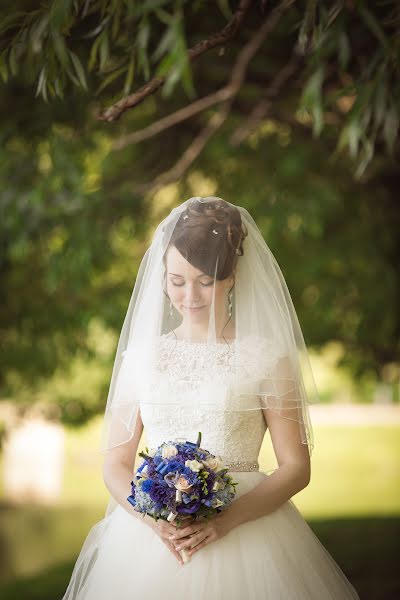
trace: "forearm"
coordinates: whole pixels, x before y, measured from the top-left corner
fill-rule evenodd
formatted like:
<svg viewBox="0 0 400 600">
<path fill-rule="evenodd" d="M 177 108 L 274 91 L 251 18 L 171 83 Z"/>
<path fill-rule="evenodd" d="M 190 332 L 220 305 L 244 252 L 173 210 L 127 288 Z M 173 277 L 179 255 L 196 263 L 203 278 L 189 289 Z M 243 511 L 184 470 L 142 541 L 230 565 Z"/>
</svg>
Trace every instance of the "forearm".
<svg viewBox="0 0 400 600">
<path fill-rule="evenodd" d="M 226 515 L 229 520 L 232 528 L 248 521 L 254 520 L 267 515 L 274 511 L 291 498 L 295 494 L 308 485 L 309 480 L 304 474 L 298 465 L 286 464 L 281 466 L 253 489 L 232 502 L 230 506 L 226 509 Z M 232 475 L 234 479 L 234 472 Z"/>
<path fill-rule="evenodd" d="M 147 515 L 143 516 L 143 514 L 134 510 L 134 508 L 126 498 L 131 495 L 131 482 L 133 479 L 133 469 L 129 468 L 128 466 L 118 462 L 103 469 L 103 477 L 105 485 L 115 500 L 131 515 L 141 520 L 153 528 L 154 524 L 154 519 Z"/>
</svg>

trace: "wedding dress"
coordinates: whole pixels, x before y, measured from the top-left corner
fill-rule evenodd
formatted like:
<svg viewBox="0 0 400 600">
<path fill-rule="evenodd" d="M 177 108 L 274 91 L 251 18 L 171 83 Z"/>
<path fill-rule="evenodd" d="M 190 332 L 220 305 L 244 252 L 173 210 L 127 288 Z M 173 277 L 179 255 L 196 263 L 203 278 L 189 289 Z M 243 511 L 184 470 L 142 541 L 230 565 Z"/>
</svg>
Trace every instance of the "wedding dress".
<svg viewBox="0 0 400 600">
<path fill-rule="evenodd" d="M 181 565 L 157 534 L 144 522 L 130 514 L 121 505 L 93 527 L 79 555 L 70 584 L 62 600 L 184 600 L 343 600 L 360 598 L 343 572 L 313 532 L 290 499 L 269 515 L 239 525 L 222 538 L 207 545 L 192 555 L 186 564 Z M 224 411 L 224 406 L 232 400 L 225 384 L 229 381 L 237 347 L 237 342 L 205 344 L 173 339 L 170 335 L 162 335 L 157 372 L 153 374 L 151 394 L 156 402 L 139 403 L 148 447 L 155 448 L 163 442 L 179 438 L 195 441 L 200 430 L 202 434 L 202 447 L 223 458 L 238 483 L 236 499 L 250 491 L 269 475 L 259 471 L 258 457 L 267 426 L 262 410 Z M 272 364 L 276 358 L 274 348 L 262 339 L 251 338 L 246 341 L 247 359 L 243 366 L 246 372 L 254 370 L 261 356 Z M 208 382 L 216 403 L 220 403 L 221 410 L 208 411 L 193 393 L 201 383 L 206 391 Z M 249 409 L 259 400 L 258 396 L 250 394 L 241 400 Z"/>
</svg>

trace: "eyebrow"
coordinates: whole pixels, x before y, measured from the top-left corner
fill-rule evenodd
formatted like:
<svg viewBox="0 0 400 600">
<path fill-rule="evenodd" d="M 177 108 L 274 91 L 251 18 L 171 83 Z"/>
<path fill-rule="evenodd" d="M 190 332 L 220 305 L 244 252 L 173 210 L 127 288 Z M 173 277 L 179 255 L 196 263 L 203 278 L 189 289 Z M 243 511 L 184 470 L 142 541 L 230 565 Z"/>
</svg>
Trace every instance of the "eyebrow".
<svg viewBox="0 0 400 600">
<path fill-rule="evenodd" d="M 184 277 L 183 275 L 172 273 L 170 271 L 169 275 L 182 278 Z M 196 278 L 207 277 L 208 277 L 212 279 L 210 276 L 204 273 L 200 275 Z"/>
</svg>

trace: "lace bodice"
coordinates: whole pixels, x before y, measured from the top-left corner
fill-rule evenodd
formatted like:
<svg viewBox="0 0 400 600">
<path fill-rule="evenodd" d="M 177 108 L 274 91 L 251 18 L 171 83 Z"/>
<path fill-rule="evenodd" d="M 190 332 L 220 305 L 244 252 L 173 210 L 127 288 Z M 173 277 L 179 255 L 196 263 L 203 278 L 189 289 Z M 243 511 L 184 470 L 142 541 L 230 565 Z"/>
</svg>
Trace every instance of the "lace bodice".
<svg viewBox="0 0 400 600">
<path fill-rule="evenodd" d="M 195 442 L 199 431 L 202 432 L 202 447 L 221 457 L 232 470 L 258 470 L 258 456 L 266 429 L 266 424 L 258 396 L 247 389 L 247 393 L 237 387 L 237 362 L 238 346 L 236 342 L 211 344 L 191 343 L 163 335 L 156 369 L 153 375 L 148 398 L 140 404 L 141 415 L 145 430 L 148 447 L 157 447 L 160 443 L 177 438 L 182 438 Z M 277 358 L 264 339 L 247 341 L 245 353 L 241 352 L 241 374 L 244 382 L 251 375 L 253 380 L 262 376 Z M 236 388 L 231 386 L 234 376 Z"/>
</svg>

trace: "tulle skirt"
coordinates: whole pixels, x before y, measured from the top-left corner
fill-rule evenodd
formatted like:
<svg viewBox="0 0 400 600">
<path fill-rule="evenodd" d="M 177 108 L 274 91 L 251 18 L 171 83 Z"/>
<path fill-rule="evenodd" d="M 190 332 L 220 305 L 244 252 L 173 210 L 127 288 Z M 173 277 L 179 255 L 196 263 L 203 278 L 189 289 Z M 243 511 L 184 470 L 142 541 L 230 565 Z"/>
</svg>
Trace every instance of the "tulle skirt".
<svg viewBox="0 0 400 600">
<path fill-rule="evenodd" d="M 270 515 L 239 525 L 222 538 L 207 545 L 191 556 L 186 564 L 180 565 L 177 559 L 147 524 L 131 515 L 120 506 L 91 529 L 76 562 L 68 588 L 62 600 L 160 600 L 265 600 L 336 600 L 359 599 L 358 594 L 338 565 L 313 532 L 290 499 Z M 234 472 L 237 483 L 237 498 L 249 491 L 268 475 L 261 472 Z"/>
</svg>

